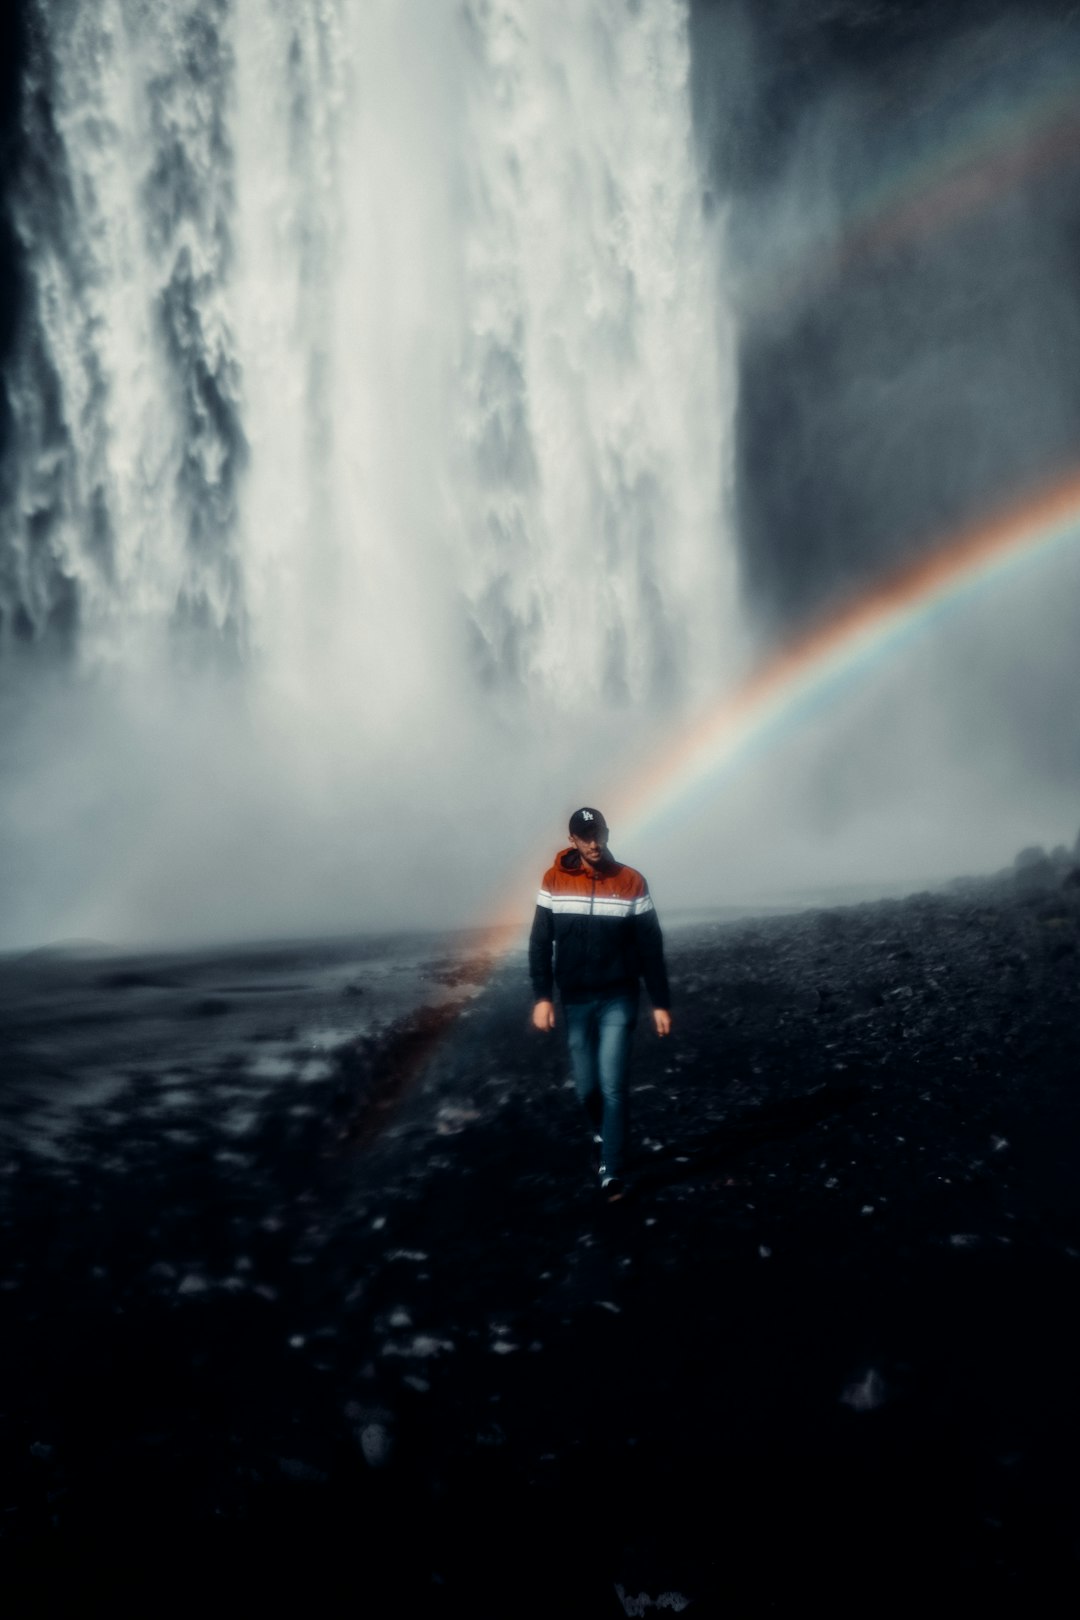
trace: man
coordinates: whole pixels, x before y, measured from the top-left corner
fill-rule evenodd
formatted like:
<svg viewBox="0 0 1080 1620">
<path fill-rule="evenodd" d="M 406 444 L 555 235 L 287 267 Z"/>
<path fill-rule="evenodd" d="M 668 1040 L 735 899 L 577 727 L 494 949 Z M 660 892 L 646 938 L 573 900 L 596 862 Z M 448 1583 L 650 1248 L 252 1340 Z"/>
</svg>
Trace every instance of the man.
<svg viewBox="0 0 1080 1620">
<path fill-rule="evenodd" d="M 556 1026 L 552 983 L 557 984 L 562 1003 L 570 1062 L 576 1091 L 593 1129 L 594 1161 L 602 1190 L 610 1200 L 623 1195 L 626 1136 L 626 1086 L 631 1038 L 637 1018 L 639 979 L 643 978 L 653 1009 L 653 1020 L 658 1036 L 671 1033 L 670 997 L 660 927 L 646 881 L 639 872 L 614 860 L 607 849 L 609 830 L 602 813 L 585 806 L 570 816 L 571 847 L 560 852 L 542 880 L 530 936 L 529 965 L 535 1000 L 533 1024 L 546 1033 Z"/>
</svg>

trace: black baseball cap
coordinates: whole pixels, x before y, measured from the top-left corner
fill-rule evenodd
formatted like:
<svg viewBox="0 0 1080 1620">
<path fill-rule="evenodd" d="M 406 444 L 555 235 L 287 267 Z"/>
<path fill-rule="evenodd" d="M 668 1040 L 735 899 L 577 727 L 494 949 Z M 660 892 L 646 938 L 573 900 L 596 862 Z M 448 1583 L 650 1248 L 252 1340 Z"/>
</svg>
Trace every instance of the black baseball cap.
<svg viewBox="0 0 1080 1620">
<path fill-rule="evenodd" d="M 592 807 L 582 807 L 572 814 L 569 821 L 569 831 L 572 836 L 586 838 L 609 831 L 606 820 L 600 811 Z"/>
</svg>

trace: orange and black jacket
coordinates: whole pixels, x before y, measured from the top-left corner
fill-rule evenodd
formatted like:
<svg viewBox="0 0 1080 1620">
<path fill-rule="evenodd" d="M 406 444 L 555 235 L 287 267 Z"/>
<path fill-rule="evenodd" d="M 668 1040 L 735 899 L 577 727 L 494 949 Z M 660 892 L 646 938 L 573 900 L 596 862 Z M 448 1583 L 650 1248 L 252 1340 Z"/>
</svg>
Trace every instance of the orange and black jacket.
<svg viewBox="0 0 1080 1620">
<path fill-rule="evenodd" d="M 636 994 L 640 977 L 655 1008 L 671 1007 L 661 930 L 645 879 L 639 872 L 607 856 L 594 870 L 573 847 L 562 851 L 544 876 L 537 900 L 529 947 L 529 966 L 535 1000 L 551 1000 L 555 983 L 564 1001 L 584 1000 L 599 995 Z"/>
</svg>

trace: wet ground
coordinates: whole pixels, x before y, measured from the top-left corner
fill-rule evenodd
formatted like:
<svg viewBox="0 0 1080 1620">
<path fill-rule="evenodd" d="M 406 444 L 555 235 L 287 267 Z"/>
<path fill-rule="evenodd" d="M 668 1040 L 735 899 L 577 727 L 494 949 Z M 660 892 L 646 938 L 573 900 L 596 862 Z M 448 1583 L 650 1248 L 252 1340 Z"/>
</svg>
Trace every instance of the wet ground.
<svg viewBox="0 0 1080 1620">
<path fill-rule="evenodd" d="M 19 1611 L 141 1612 L 182 1594 L 219 1602 L 293 1601 L 318 1614 L 789 1614 L 811 1602 L 860 1616 L 946 1605 L 997 1613 L 1056 1613 L 1080 1563 L 1076 1298 L 1080 1276 L 1080 1093 L 1077 1058 L 1080 888 L 1000 882 L 869 905 L 673 930 L 668 939 L 678 1033 L 667 1043 L 640 1029 L 632 1074 L 637 1160 L 630 1197 L 601 1202 L 558 1041 L 530 1032 L 522 962 L 511 956 L 490 977 L 442 941 L 280 948 L 276 957 L 30 959 L 4 965 L 0 1308 L 0 1536 Z"/>
</svg>

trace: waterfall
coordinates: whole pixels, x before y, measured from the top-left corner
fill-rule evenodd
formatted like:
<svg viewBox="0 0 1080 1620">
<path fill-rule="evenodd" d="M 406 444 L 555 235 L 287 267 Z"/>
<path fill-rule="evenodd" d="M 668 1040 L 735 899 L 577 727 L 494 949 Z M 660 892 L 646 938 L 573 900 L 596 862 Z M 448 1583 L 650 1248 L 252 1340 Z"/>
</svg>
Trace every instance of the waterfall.
<svg viewBox="0 0 1080 1620">
<path fill-rule="evenodd" d="M 23 320 L 4 380 L 12 428 L 3 466 L 4 536 L 0 553 L 0 656 L 32 709 L 36 668 L 61 668 L 65 698 L 93 715 L 96 807 L 78 834 L 71 884 L 115 894 L 115 866 L 90 825 L 125 823 L 108 808 L 119 792 L 160 888 L 161 838 L 233 871 L 238 854 L 221 821 L 258 825 L 265 794 L 278 797 L 282 824 L 321 818 L 324 867 L 295 878 L 295 894 L 328 894 L 347 815 L 395 814 L 422 794 L 471 817 L 494 798 L 519 810 L 543 791 L 576 796 L 549 741 L 583 714 L 627 738 L 638 716 L 671 713 L 708 695 L 730 665 L 736 628 L 733 557 L 725 523 L 734 372 L 722 277 L 722 220 L 705 218 L 691 129 L 687 6 L 680 0 L 82 0 L 36 0 L 23 93 L 24 160 L 10 196 L 26 286 Z M 52 803 L 60 789 L 39 722 L 35 785 Z M 129 878 L 125 916 L 150 928 L 145 883 Z M 212 777 L 219 798 L 214 830 L 191 773 Z M 154 906 L 165 909 L 198 864 L 189 857 Z M 547 773 L 520 769 L 547 737 Z M 136 812 L 119 779 L 147 783 Z"/>
<path fill-rule="evenodd" d="M 27 161 L 15 197 L 16 225 L 31 289 L 24 331 L 6 387 L 15 423 L 4 573 L 4 623 L 38 636 L 56 622 L 76 631 L 83 660 L 139 660 L 145 636 L 193 616 L 223 630 L 243 614 L 240 560 L 234 544 L 239 473 L 245 458 L 239 361 L 230 331 L 228 296 L 234 182 L 227 119 L 233 74 L 225 6 L 218 0 L 158 8 L 69 2 L 41 5 L 25 91 Z"/>
</svg>

